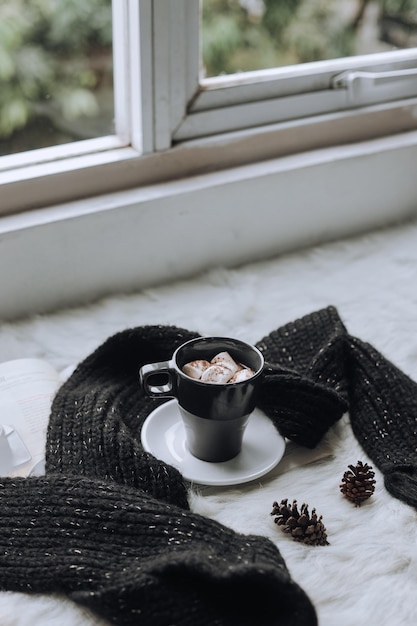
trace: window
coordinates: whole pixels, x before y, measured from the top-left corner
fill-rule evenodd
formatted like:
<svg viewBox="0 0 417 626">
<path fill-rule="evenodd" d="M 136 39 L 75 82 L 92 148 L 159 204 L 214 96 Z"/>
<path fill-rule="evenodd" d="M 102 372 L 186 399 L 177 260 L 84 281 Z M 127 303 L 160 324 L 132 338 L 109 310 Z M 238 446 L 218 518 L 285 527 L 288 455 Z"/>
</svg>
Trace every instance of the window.
<svg viewBox="0 0 417 626">
<path fill-rule="evenodd" d="M 113 133 L 93 139 L 2 157 L 0 161 L 1 211 L 10 213 L 105 193 L 313 149 L 417 129 L 417 48 L 411 48 L 330 59 L 210 77 L 201 76 L 200 49 L 201 8 L 196 0 L 113 0 L 114 117 L 115 128 Z"/>
<path fill-rule="evenodd" d="M 309 62 L 249 72 L 231 74 L 201 79 L 198 94 L 193 100 L 189 108 L 189 116 L 174 134 L 174 139 L 178 141 L 225 132 L 293 120 L 305 120 L 319 115 L 357 110 L 363 107 L 398 101 L 417 96 L 417 48 Z M 318 5 L 322 13 L 326 6 L 342 6 L 338 3 L 311 0 L 304 2 L 289 3 L 301 7 Z M 266 4 L 278 11 L 288 6 L 286 2 L 277 0 Z M 386 2 L 370 2 L 368 8 L 375 9 L 379 4 L 390 5 Z M 417 31 L 416 3 L 408 2 L 414 9 L 415 28 Z M 366 8 L 369 2 L 362 2 L 362 7 Z"/>
</svg>

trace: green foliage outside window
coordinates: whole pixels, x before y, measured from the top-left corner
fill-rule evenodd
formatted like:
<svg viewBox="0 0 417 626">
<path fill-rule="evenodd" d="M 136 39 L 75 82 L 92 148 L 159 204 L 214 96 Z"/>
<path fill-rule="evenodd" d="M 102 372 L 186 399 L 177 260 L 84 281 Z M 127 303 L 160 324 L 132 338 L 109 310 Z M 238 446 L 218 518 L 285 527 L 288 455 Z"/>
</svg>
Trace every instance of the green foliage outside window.
<svg viewBox="0 0 417 626">
<path fill-rule="evenodd" d="M 365 53 L 384 51 L 407 47 L 417 47 L 417 0 L 203 0 L 202 49 L 203 62 L 206 76 L 214 76 L 231 73 L 349 56 L 364 53 L 361 28 L 372 19 L 374 41 L 366 41 Z"/>
<path fill-rule="evenodd" d="M 25 138 L 20 131 L 24 129 L 37 143 L 36 147 L 62 142 L 57 135 L 61 134 L 64 142 L 68 134 L 65 128 L 59 132 L 59 120 L 63 120 L 70 126 L 73 121 L 82 117 L 92 118 L 100 113 L 99 94 L 112 84 L 111 46 L 112 39 L 111 24 L 111 0 L 3 0 L 0 4 L 0 137 L 5 140 L 14 138 L 18 148 Z M 6 140 L 1 151 L 6 153 L 9 145 Z M 53 137 L 49 137 L 52 129 Z"/>
</svg>

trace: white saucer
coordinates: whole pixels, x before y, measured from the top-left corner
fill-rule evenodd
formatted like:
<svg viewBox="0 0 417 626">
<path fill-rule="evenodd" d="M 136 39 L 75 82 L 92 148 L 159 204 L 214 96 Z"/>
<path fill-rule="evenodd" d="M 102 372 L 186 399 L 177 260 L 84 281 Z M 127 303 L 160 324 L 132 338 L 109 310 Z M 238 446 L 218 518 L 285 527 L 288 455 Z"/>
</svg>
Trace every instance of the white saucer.
<svg viewBox="0 0 417 626">
<path fill-rule="evenodd" d="M 149 415 L 145 421 L 141 433 L 141 441 L 145 450 L 164 462 L 177 468 L 186 480 L 205 485 L 232 485 L 248 482 L 264 475 L 276 466 L 283 456 L 285 449 L 285 441 L 279 434 L 271 422 L 263 412 L 257 409 L 251 414 L 244 436 L 242 450 L 236 457 L 229 461 L 218 463 L 202 461 L 194 457 L 187 449 L 185 439 L 185 430 L 176 400 L 172 400 L 160 406 Z"/>
</svg>

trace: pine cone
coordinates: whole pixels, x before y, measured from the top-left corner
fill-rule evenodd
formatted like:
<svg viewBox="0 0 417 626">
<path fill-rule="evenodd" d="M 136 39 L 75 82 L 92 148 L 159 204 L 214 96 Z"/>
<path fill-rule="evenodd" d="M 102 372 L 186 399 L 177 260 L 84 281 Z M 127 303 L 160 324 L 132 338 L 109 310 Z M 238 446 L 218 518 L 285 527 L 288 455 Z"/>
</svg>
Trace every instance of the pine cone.
<svg viewBox="0 0 417 626">
<path fill-rule="evenodd" d="M 348 500 L 355 504 L 357 507 L 361 505 L 363 501 L 371 497 L 375 490 L 375 482 L 374 478 L 375 474 L 372 470 L 372 467 L 359 461 L 356 466 L 349 465 L 349 470 L 345 471 L 340 486 L 340 490 Z"/>
<path fill-rule="evenodd" d="M 299 512 L 296 499 L 290 507 L 288 504 L 288 499 L 283 499 L 280 504 L 273 502 L 273 509 L 270 515 L 276 515 L 274 522 L 282 527 L 283 531 L 291 535 L 294 540 L 309 545 L 328 545 L 326 529 L 322 521 L 322 516 L 318 517 L 314 508 L 310 517 L 306 503 L 302 505 Z"/>
</svg>

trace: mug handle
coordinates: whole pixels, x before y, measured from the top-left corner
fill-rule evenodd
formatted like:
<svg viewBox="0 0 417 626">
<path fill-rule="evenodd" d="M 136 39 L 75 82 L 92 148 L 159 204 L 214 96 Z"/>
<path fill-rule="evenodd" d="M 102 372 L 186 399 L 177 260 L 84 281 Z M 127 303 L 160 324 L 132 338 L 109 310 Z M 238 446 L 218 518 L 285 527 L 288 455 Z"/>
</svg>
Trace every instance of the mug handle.
<svg viewBox="0 0 417 626">
<path fill-rule="evenodd" d="M 173 361 L 164 361 L 144 365 L 140 368 L 139 373 L 141 383 L 144 390 L 149 397 L 175 397 L 174 386 L 173 365 Z M 168 379 L 167 383 L 163 385 L 152 385 L 152 376 L 167 375 Z"/>
</svg>

